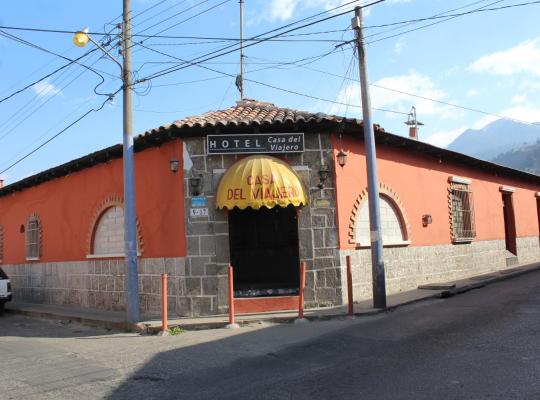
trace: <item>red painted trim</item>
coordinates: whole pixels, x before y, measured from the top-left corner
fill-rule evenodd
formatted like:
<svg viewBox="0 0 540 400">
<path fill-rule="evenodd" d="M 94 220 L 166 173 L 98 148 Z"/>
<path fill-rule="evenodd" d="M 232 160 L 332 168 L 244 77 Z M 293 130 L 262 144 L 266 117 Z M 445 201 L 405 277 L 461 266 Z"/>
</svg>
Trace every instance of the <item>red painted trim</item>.
<svg viewBox="0 0 540 400">
<path fill-rule="evenodd" d="M 269 297 L 247 298 L 238 298 L 234 299 L 235 314 L 243 314 L 267 312 L 297 310 L 298 306 L 299 296 L 281 296 L 277 297 Z"/>
</svg>

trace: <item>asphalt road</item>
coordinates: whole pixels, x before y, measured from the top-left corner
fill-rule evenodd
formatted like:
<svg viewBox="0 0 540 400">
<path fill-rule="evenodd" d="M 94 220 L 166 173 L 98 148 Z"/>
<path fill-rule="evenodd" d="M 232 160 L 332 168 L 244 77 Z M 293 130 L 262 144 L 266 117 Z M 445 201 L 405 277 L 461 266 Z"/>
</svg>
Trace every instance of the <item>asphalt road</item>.
<svg viewBox="0 0 540 400">
<path fill-rule="evenodd" d="M 374 317 L 290 325 L 260 325 L 234 330 L 217 330 L 185 333 L 172 337 L 155 337 L 121 334 L 77 326 L 10 315 L 0 320 L 0 399 L 56 399 L 60 398 L 161 399 L 439 399 L 540 399 L 540 271 L 498 283 L 451 298 L 421 303 Z"/>
</svg>

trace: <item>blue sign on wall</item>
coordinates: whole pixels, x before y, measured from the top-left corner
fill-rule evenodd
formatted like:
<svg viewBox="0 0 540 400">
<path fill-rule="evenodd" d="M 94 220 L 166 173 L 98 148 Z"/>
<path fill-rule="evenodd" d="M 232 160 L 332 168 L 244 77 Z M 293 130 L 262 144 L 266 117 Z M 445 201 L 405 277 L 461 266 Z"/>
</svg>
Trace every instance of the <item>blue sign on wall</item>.
<svg viewBox="0 0 540 400">
<path fill-rule="evenodd" d="M 206 205 L 206 197 L 204 196 L 193 196 L 191 199 L 191 206 L 194 207 L 205 207 Z"/>
</svg>

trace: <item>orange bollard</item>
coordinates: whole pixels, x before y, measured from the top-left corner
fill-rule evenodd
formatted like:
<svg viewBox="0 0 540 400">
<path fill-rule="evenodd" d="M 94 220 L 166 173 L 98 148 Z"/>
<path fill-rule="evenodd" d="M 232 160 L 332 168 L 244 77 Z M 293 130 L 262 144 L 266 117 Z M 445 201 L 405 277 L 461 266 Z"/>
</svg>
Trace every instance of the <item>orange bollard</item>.
<svg viewBox="0 0 540 400">
<path fill-rule="evenodd" d="M 228 283 L 229 305 L 229 325 L 232 326 L 235 324 L 235 319 L 234 300 L 234 296 L 233 275 L 233 268 L 230 264 L 228 267 Z"/>
<path fill-rule="evenodd" d="M 167 273 L 166 275 L 165 273 L 161 275 L 162 279 L 162 331 L 167 331 L 168 329 L 168 307 L 167 286 Z"/>
<path fill-rule="evenodd" d="M 352 269 L 351 256 L 346 256 L 346 262 L 347 270 L 346 274 L 347 278 L 348 304 L 348 313 L 349 317 L 354 315 L 353 302 L 353 295 L 352 274 Z"/>
<path fill-rule="evenodd" d="M 306 262 L 301 262 L 300 267 L 300 275 L 299 296 L 298 317 L 298 319 L 303 319 L 304 317 L 304 296 L 305 282 L 306 266 Z"/>
</svg>

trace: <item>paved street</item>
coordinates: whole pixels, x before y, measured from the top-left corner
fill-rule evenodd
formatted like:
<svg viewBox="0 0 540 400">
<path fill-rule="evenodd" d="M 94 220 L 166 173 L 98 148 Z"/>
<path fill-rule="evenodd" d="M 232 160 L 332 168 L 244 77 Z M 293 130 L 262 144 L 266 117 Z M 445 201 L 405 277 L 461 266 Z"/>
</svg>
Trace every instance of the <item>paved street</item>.
<svg viewBox="0 0 540 400">
<path fill-rule="evenodd" d="M 0 319 L 0 356 L 2 360 L 0 399 L 53 399 L 66 398 L 89 399 L 101 398 L 120 399 L 400 399 L 540 399 L 540 272 L 534 272 L 514 279 L 498 283 L 451 298 L 420 303 L 379 316 L 291 325 L 274 325 L 264 324 L 233 330 L 215 330 L 184 333 L 173 337 L 140 336 L 133 334 L 113 333 L 93 328 L 10 315 Z"/>
</svg>

